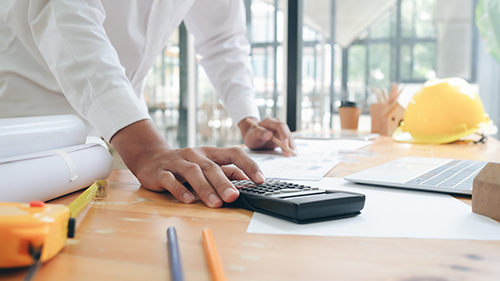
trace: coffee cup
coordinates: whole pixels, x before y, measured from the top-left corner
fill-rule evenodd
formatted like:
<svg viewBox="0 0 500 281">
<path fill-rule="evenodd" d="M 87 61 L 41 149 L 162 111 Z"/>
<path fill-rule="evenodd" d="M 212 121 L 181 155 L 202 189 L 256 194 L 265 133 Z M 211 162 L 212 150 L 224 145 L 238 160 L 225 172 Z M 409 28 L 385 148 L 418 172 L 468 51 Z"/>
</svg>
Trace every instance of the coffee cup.
<svg viewBox="0 0 500 281">
<path fill-rule="evenodd" d="M 342 101 L 340 105 L 338 110 L 340 118 L 341 124 L 341 128 L 344 129 L 357 129 L 358 125 L 359 117 L 361 113 L 361 109 L 358 105 L 357 103 L 350 101 Z"/>
</svg>

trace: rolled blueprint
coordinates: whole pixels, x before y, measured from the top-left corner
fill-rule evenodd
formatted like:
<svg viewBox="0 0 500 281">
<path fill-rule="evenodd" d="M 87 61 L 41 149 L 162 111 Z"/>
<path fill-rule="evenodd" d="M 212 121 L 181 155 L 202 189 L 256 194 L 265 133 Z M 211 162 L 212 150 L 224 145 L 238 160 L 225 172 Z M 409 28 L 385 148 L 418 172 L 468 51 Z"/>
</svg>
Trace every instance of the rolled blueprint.
<svg viewBox="0 0 500 281">
<path fill-rule="evenodd" d="M 34 153 L 0 159 L 0 202 L 29 202 L 35 200 L 46 201 L 90 186 L 95 180 L 108 178 L 112 171 L 112 158 L 107 148 L 102 145 L 94 143 L 90 143 Z"/>
<path fill-rule="evenodd" d="M 86 135 L 86 127 L 82 120 L 73 115 L 56 115 L 52 116 L 42 116 L 14 118 L 0 118 L 0 158 L 26 154 L 58 148 L 72 146 L 85 143 Z"/>
</svg>

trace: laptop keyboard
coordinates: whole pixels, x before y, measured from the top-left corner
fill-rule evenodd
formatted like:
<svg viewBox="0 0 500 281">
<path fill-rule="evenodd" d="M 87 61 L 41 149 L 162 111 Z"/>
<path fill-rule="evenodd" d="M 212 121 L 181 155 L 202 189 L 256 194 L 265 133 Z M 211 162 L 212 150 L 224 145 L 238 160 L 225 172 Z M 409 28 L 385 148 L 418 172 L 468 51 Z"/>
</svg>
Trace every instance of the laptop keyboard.
<svg viewBox="0 0 500 281">
<path fill-rule="evenodd" d="M 407 181 L 405 184 L 417 185 L 422 186 L 429 187 L 453 189 L 457 189 L 472 190 L 473 182 L 474 178 L 487 163 L 488 162 L 464 160 L 452 160 L 452 161 Z"/>
</svg>

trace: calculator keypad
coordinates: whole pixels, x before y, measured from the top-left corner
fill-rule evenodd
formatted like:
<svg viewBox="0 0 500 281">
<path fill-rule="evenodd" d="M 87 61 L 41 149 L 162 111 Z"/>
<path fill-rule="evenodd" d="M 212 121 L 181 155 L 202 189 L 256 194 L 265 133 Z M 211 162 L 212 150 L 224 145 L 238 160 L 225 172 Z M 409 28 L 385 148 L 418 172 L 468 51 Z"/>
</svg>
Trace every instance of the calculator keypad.
<svg viewBox="0 0 500 281">
<path fill-rule="evenodd" d="M 253 194 L 281 198 L 308 195 L 325 193 L 325 190 L 322 190 L 317 187 L 313 187 L 309 186 L 291 183 L 273 179 L 267 179 L 263 184 L 257 184 L 249 180 L 235 181 L 231 182 L 243 193 Z"/>
</svg>

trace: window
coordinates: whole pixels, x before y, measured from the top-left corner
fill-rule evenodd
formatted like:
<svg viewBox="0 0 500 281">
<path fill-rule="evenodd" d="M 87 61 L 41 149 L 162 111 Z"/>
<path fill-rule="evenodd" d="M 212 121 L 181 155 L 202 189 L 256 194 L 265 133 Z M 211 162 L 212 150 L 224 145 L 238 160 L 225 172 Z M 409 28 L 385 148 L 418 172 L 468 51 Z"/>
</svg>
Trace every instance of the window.
<svg viewBox="0 0 500 281">
<path fill-rule="evenodd" d="M 407 85 L 419 85 L 430 78 L 456 76 L 475 82 L 475 67 L 476 61 L 473 41 L 475 37 L 473 0 L 398 0 L 381 2 L 366 0 L 361 6 L 359 1 L 312 0 L 296 0 L 299 4 L 301 29 L 289 31 L 301 35 L 300 48 L 300 80 L 297 99 L 298 109 L 288 109 L 286 87 L 289 61 L 285 47 L 291 48 L 293 43 L 284 42 L 288 31 L 285 18 L 288 13 L 283 10 L 289 0 L 244 0 L 247 10 L 248 37 L 251 44 L 252 63 L 255 74 L 256 97 L 261 117 L 278 117 L 284 121 L 290 112 L 296 115 L 298 122 L 297 129 L 312 130 L 338 129 L 332 120 L 336 117 L 336 103 L 341 100 L 359 101 L 363 106 L 364 113 L 368 113 L 370 103 L 375 102 L 372 87 L 388 89 L 393 81 Z M 173 147 L 183 146 L 178 141 L 179 125 L 183 118 L 179 111 L 180 93 L 179 76 L 179 51 L 178 34 L 174 34 L 149 74 L 145 93 L 154 123 Z M 243 143 L 238 129 L 232 122 L 202 68 L 197 63 L 195 85 L 197 100 L 197 146 L 229 146 Z"/>
<path fill-rule="evenodd" d="M 381 12 L 377 19 L 370 23 L 366 27 L 353 42 L 346 46 L 344 52 L 348 54 L 342 61 L 347 64 L 341 76 L 347 75 L 343 87 L 347 89 L 346 95 L 340 98 L 353 100 L 365 104 L 364 113 L 368 111 L 368 104 L 374 101 L 372 87 L 389 89 L 392 82 L 407 84 L 421 84 L 432 78 L 456 76 L 474 82 L 475 73 L 473 72 L 475 59 L 472 51 L 473 17 L 472 0 L 468 1 L 404 0 L 396 1 L 395 5 Z M 461 31 L 451 35 L 450 31 Z"/>
</svg>

